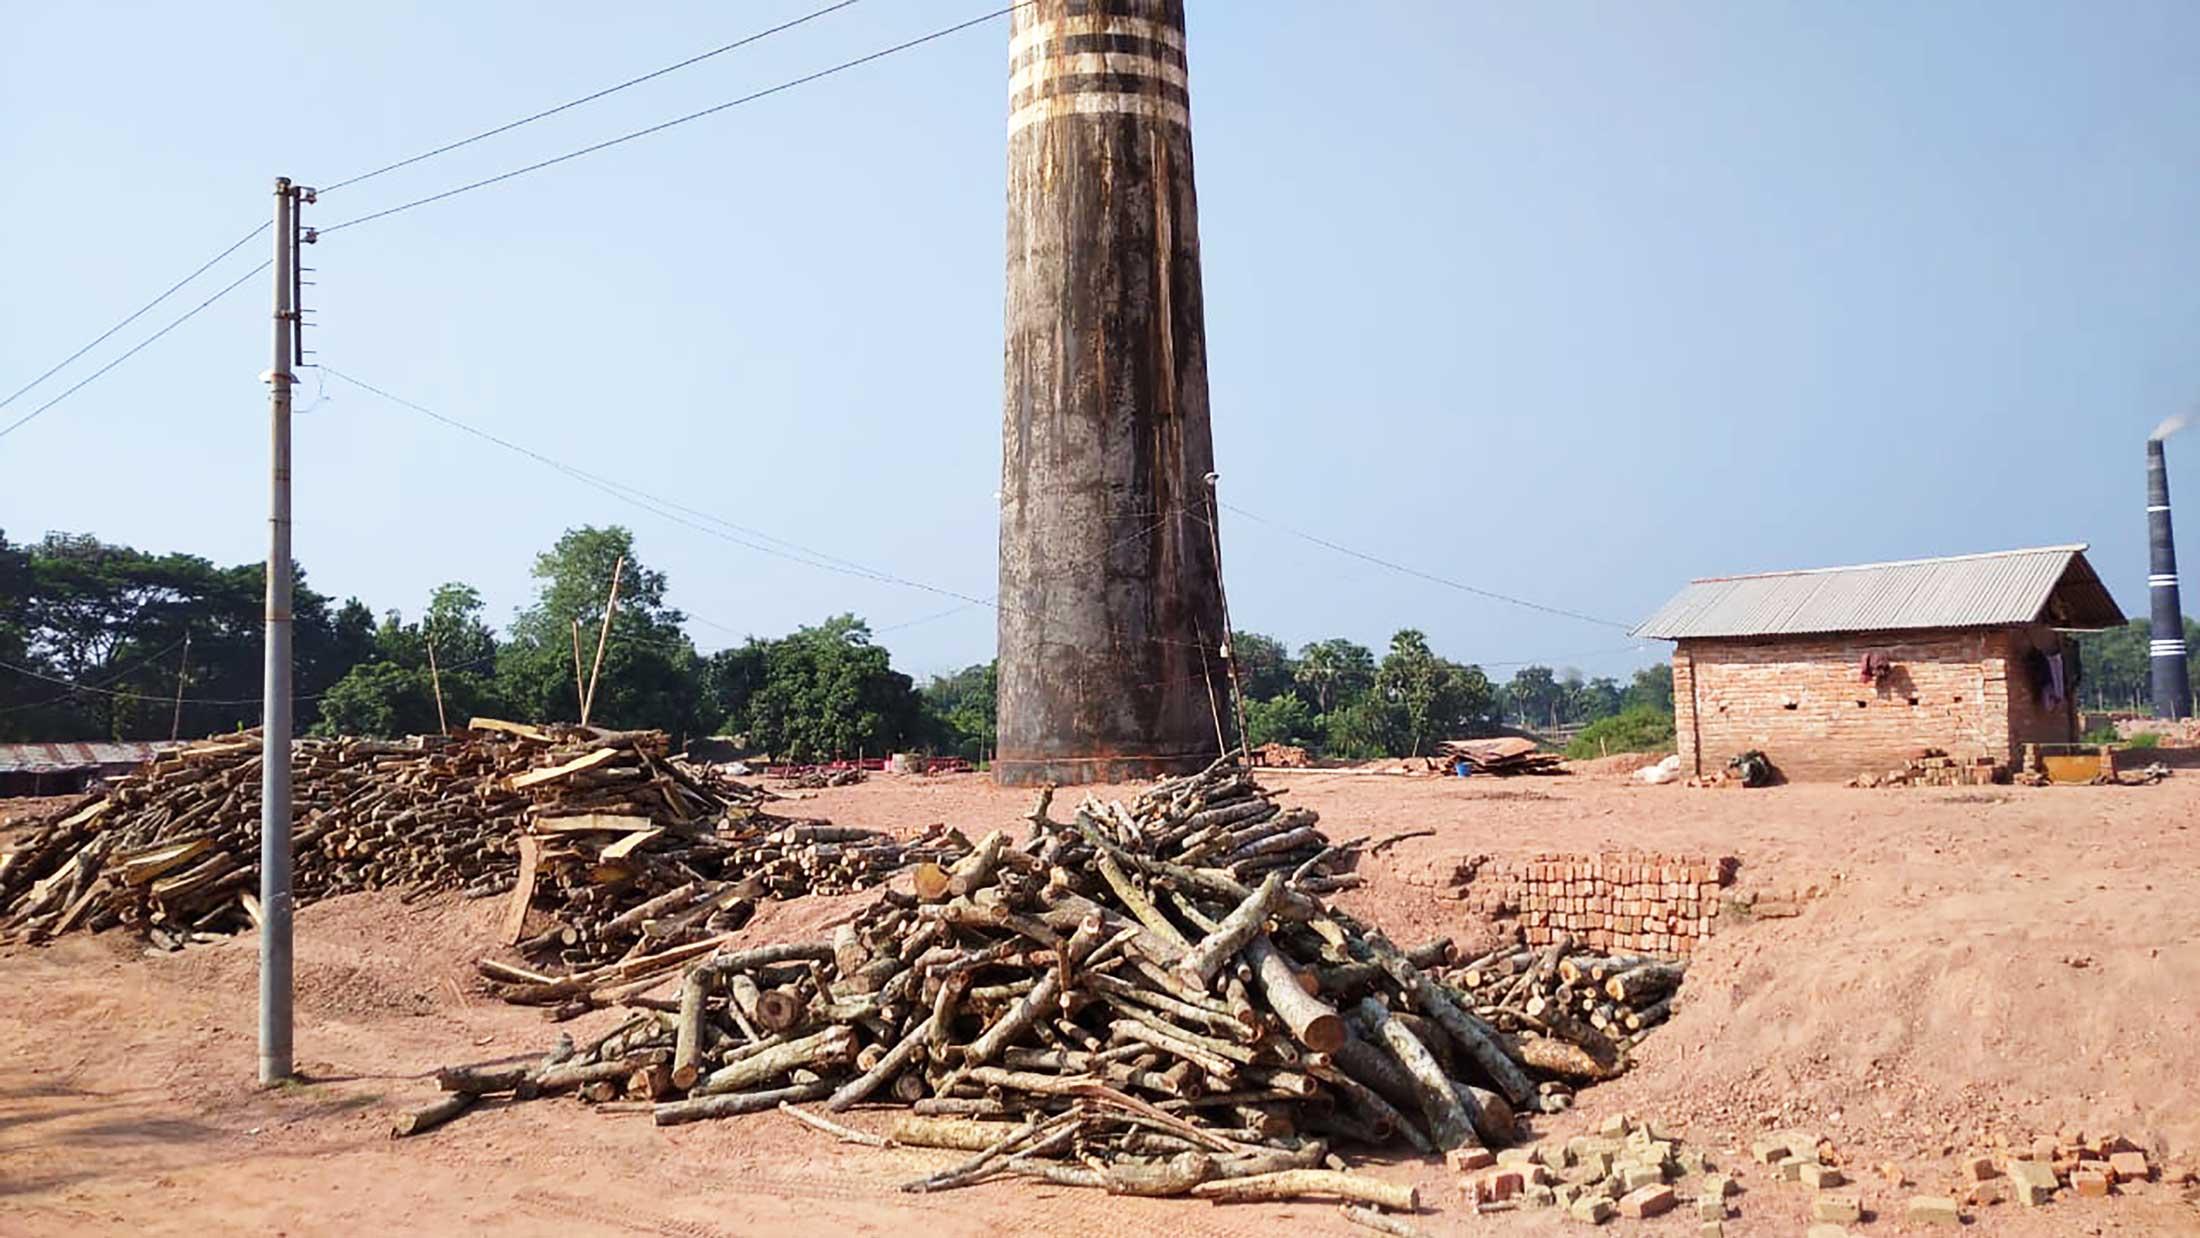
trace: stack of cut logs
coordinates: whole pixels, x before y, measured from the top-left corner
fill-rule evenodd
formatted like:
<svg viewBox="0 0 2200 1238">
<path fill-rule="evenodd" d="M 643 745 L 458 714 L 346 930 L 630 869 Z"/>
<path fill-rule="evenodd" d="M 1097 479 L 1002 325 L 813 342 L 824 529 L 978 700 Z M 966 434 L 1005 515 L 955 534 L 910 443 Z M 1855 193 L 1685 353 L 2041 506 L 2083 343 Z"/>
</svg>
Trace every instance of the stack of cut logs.
<svg viewBox="0 0 2200 1238">
<path fill-rule="evenodd" d="M 1160 784 L 1128 805 L 1084 800 L 1068 824 L 1050 819 L 1044 793 L 1022 842 L 992 832 L 953 865 L 918 864 L 908 891 L 892 887 L 821 940 L 691 955 L 676 996 L 627 971 L 538 986 L 537 1000 L 565 1000 L 591 986 L 636 1011 L 618 1030 L 575 1051 L 568 1043 L 539 1065 L 440 1071 L 444 1099 L 398 1123 L 402 1135 L 450 1118 L 482 1095 L 578 1092 L 589 1100 L 648 1103 L 661 1126 L 817 1102 L 836 1112 L 870 1101 L 907 1108 L 890 1130 L 896 1143 L 972 1150 L 975 1160 L 904 1188 L 929 1191 L 1006 1174 L 1125 1192 L 1237 1199 L 1320 1193 L 1410 1209 L 1410 1191 L 1322 1169 L 1333 1140 L 1428 1151 L 1509 1141 L 1516 1110 L 1563 1108 L 1570 1078 L 1605 1077 L 1555 1049 L 1571 1025 L 1554 1017 L 1506 1033 L 1475 1012 L 1476 999 L 1441 978 L 1453 955 L 1447 939 L 1406 950 L 1318 898 L 1353 852 L 1327 843 L 1310 811 L 1284 808 L 1233 763 Z M 851 1136 L 829 1118 L 796 1110 L 805 1121 Z"/>
<path fill-rule="evenodd" d="M 1638 955 L 1603 954 L 1578 947 L 1571 936 L 1564 936 L 1542 948 L 1506 946 L 1449 972 L 1447 979 L 1470 999 L 1474 1013 L 1505 1032 L 1516 1034 L 1533 1067 L 1562 1077 L 1588 1082 L 1611 1077 L 1624 1068 L 1628 1051 L 1670 1016 L 1686 963 Z"/>
<path fill-rule="evenodd" d="M 522 904 L 539 897 L 573 939 L 558 939 L 568 965 L 595 964 L 632 953 L 638 939 L 663 947 L 727 926 L 735 897 L 749 900 L 874 885 L 905 863 L 902 847 L 872 832 L 785 822 L 760 811 L 769 793 L 693 771 L 671 758 L 663 733 L 522 725 L 478 718 L 465 732 L 400 741 L 307 739 L 294 752 L 294 891 L 299 904 L 352 891 L 400 888 L 410 897 L 457 888 L 476 896 L 506 893 L 525 877 Z M 55 814 L 0 858 L 0 934 L 34 941 L 74 930 L 130 926 L 163 946 L 233 932 L 257 922 L 261 766 L 259 738 L 249 732 L 182 748 Z M 604 933 L 605 924 L 623 921 L 637 931 Z M 691 899 L 656 901 L 686 885 Z M 926 856 L 952 852 L 937 838 Z"/>
</svg>

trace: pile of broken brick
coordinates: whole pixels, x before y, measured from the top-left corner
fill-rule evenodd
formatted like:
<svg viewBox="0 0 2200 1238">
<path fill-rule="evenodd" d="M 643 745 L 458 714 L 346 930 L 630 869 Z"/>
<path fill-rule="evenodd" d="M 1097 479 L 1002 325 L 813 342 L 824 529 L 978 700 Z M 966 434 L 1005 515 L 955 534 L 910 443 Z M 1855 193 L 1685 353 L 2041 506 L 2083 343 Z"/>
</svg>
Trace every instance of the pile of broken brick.
<svg viewBox="0 0 2200 1238">
<path fill-rule="evenodd" d="M 1675 1184 L 1686 1188 L 1703 1222 L 1702 1234 L 1715 1238 L 1728 1214 L 1728 1199 L 1739 1189 L 1732 1177 L 1717 1172 L 1709 1155 L 1653 1122 L 1640 1122 L 1628 1114 L 1608 1118 L 1593 1134 L 1492 1153 L 1480 1148 L 1463 1148 L 1450 1153 L 1450 1165 L 1463 1173 L 1462 1191 L 1469 1210 L 1480 1213 L 1532 1207 L 1559 1208 L 1574 1220 L 1599 1225 L 1617 1216 L 1641 1220 L 1674 1211 L 1684 1198 Z"/>
<path fill-rule="evenodd" d="M 1998 1147 L 1999 1155 L 1978 1155 L 1963 1162 L 1963 1189 L 1947 1195 L 1909 1194 L 1898 1205 L 1873 1199 L 1842 1170 L 1835 1147 L 1810 1131 L 1789 1130 L 1754 1139 L 1747 1149 L 1753 1164 L 1722 1173 L 1710 1154 L 1655 1122 L 1615 1114 L 1590 1134 L 1497 1151 L 1468 1146 L 1449 1153 L 1449 1165 L 1460 1174 L 1465 1204 L 1475 1214 L 1545 1207 L 1592 1226 L 1617 1218 L 1649 1219 L 1689 1206 L 1696 1214 L 1700 1238 L 1723 1238 L 1724 1223 L 1738 1214 L 1737 1201 L 1746 1174 L 1768 1175 L 1769 1181 L 1752 1189 L 1768 1194 L 1791 1186 L 1808 1191 L 1809 1238 L 1845 1238 L 1847 1226 L 1892 1213 L 1911 1226 L 1959 1226 L 1971 1220 L 1971 1210 L 2011 1201 L 2036 1207 L 2066 1196 L 2104 1196 L 2160 1177 L 2141 1149 L 2115 1136 L 2091 1136 L 2073 1131 L 2020 1148 Z M 1894 1191 L 1913 1185 L 1907 1174 L 1890 1163 L 1877 1172 Z"/>
</svg>

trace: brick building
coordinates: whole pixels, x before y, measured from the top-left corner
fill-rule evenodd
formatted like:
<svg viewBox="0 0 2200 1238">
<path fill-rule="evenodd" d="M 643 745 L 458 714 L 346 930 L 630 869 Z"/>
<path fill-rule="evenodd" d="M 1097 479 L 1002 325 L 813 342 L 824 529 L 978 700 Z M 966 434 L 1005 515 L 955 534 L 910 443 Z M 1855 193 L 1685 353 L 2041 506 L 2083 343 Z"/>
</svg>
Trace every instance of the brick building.
<svg viewBox="0 0 2200 1238">
<path fill-rule="evenodd" d="M 1684 773 L 1713 773 L 1740 751 L 1761 750 L 1791 780 L 1830 781 L 1897 768 L 1918 748 L 1936 748 L 1965 761 L 1982 757 L 2012 767 L 2027 743 L 2068 743 L 2077 739 L 2077 647 L 2064 633 L 2121 626 L 2126 619 L 2084 557 L 2085 546 L 2073 545 L 1891 563 L 1704 579 L 1692 582 L 1636 630 L 1638 635 L 1677 642 L 1673 662 L 1677 741 Z"/>
</svg>

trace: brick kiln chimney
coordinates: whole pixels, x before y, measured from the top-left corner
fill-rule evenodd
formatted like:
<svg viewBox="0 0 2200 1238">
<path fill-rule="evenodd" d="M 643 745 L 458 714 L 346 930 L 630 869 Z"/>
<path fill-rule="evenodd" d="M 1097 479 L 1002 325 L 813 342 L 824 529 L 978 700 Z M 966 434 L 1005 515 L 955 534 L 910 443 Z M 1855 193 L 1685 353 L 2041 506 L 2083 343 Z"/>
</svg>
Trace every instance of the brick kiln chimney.
<svg viewBox="0 0 2200 1238">
<path fill-rule="evenodd" d="M 1216 544 L 1210 529 L 1206 475 L 1213 469 L 1196 204 L 1188 113 L 1183 0 L 1037 0 L 1012 15 L 1008 130 L 1006 324 L 999 608 L 998 780 L 1006 784 L 1111 781 L 1193 770 L 1215 756 L 1229 698 L 1221 651 L 1225 638 Z"/>
<path fill-rule="evenodd" d="M 2182 719 L 2191 715 L 2192 705 L 2172 528 L 2163 434 L 2159 431 L 2147 441 L 2150 572 L 2148 581 L 2151 610 L 2150 660 L 2153 709 L 2157 718 Z"/>
</svg>

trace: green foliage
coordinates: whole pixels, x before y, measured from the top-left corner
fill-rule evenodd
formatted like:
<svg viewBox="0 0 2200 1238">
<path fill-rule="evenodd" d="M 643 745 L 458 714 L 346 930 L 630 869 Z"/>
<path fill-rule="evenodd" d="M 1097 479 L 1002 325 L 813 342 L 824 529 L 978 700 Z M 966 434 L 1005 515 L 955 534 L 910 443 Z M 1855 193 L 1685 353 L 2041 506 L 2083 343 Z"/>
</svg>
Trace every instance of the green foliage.
<svg viewBox="0 0 2200 1238">
<path fill-rule="evenodd" d="M 1255 632 L 1234 632 L 1230 641 L 1230 655 L 1239 688 L 1247 700 L 1266 699 L 1291 691 L 1294 686 L 1294 667 L 1286 646 L 1273 638 Z"/>
<path fill-rule="evenodd" d="M 2122 743 L 2122 737 L 2113 724 L 2103 723 L 2085 732 L 2081 737 L 2081 742 L 2096 745 Z"/>
<path fill-rule="evenodd" d="M 1249 699 L 1245 705 L 1248 742 L 1256 746 L 1273 742 L 1311 748 L 1320 747 L 1322 740 L 1322 730 L 1318 718 L 1302 699 L 1293 692 L 1285 691 L 1266 699 Z"/>
<path fill-rule="evenodd" d="M 440 729 L 435 692 L 439 681 L 448 725 L 458 727 L 477 714 L 497 715 L 507 712 L 493 676 L 498 642 L 482 618 L 483 603 L 477 590 L 456 582 L 436 587 L 420 623 L 405 624 L 399 612 L 391 611 L 373 637 L 374 659 L 356 665 L 321 699 L 321 718 L 313 729 L 319 734 L 388 737 L 433 733 Z M 435 666 L 430 667 L 429 648 L 432 634 Z"/>
<path fill-rule="evenodd" d="M 1661 661 L 1648 667 L 1637 669 L 1625 693 L 1622 707 L 1629 709 L 1641 708 L 1669 714 L 1674 713 L 1672 664 L 1668 661 Z"/>
<path fill-rule="evenodd" d="M 2126 746 L 2133 749 L 2153 749 L 2160 746 L 2162 739 L 2162 735 L 2155 732 L 2136 732 L 2124 740 Z"/>
<path fill-rule="evenodd" d="M 1391 708 L 1371 694 L 1320 716 L 1317 721 L 1322 725 L 1327 755 L 1350 760 L 1371 760 L 1394 754 L 1394 726 Z"/>
<path fill-rule="evenodd" d="M 185 736 L 227 731 L 257 722 L 263 665 L 264 564 L 222 568 L 192 555 L 154 555 L 82 535 L 51 533 L 35 546 L 19 549 L 0 544 L 0 657 L 78 687 L 63 687 L 11 673 L 0 687 L 0 738 L 59 740 L 167 738 L 180 671 L 188 698 L 179 727 Z M 293 606 L 296 712 L 301 728 L 318 720 L 317 697 L 372 651 L 372 613 L 356 601 L 339 607 L 309 587 L 299 571 Z M 191 637 L 189 670 L 182 664 L 185 633 Z"/>
<path fill-rule="evenodd" d="M 531 720 L 575 719 L 580 711 L 573 651 L 573 624 L 581 623 L 582 682 L 595 674 L 598 684 L 590 723 L 615 728 L 660 728 L 677 737 L 701 730 L 702 664 L 683 628 L 685 615 L 666 604 L 665 574 L 647 568 L 635 554 L 632 534 L 622 527 L 572 529 L 537 560 L 532 573 L 539 583 L 536 603 L 515 617 L 510 641 L 497 653 L 497 688 L 513 709 Z M 618 560 L 626 560 L 600 675 L 593 668 L 606 597 Z"/>
<path fill-rule="evenodd" d="M 1396 633 L 1376 675 L 1375 694 L 1388 711 L 1389 750 L 1416 756 L 1441 738 L 1470 734 L 1485 728 L 1492 695 L 1489 682 L 1479 667 L 1463 666 L 1434 655 L 1421 631 L 1406 628 Z"/>
<path fill-rule="evenodd" d="M 748 743 L 784 760 L 809 761 L 866 755 L 877 756 L 911 746 L 922 730 L 923 707 L 908 676 L 891 670 L 889 652 L 872 643 L 868 626 L 853 615 L 842 615 L 771 642 L 750 641 L 761 675 L 740 716 L 728 715 L 724 729 L 746 735 Z"/>
<path fill-rule="evenodd" d="M 1675 722 L 1672 714 L 1644 706 L 1634 706 L 1617 714 L 1592 721 L 1579 732 L 1565 750 L 1568 759 L 1587 759 L 1621 752 L 1666 752 L 1674 750 Z"/>
<path fill-rule="evenodd" d="M 2082 707 L 2096 709 L 2149 709 L 2151 701 L 2150 623 L 2144 618 L 2131 620 L 2125 627 L 2080 634 L 2077 639 L 2080 657 L 2080 676 L 2075 695 Z M 2189 616 L 2183 620 L 2187 650 L 2200 649 L 2200 622 Z M 2188 658 L 2188 670 L 2196 695 L 2200 695 L 2200 658 Z"/>
<path fill-rule="evenodd" d="M 1371 650 L 1341 637 L 1310 643 L 1302 648 L 1294 672 L 1294 680 L 1304 690 L 1318 714 L 1326 714 L 1336 707 L 1349 703 L 1372 688 L 1375 674 L 1375 660 Z"/>
<path fill-rule="evenodd" d="M 986 759 L 997 744 L 997 711 L 998 677 L 996 660 L 970 666 L 951 675 L 933 677 L 922 692 L 926 731 L 934 748 L 976 762 Z"/>
</svg>

